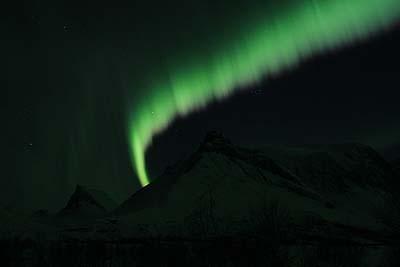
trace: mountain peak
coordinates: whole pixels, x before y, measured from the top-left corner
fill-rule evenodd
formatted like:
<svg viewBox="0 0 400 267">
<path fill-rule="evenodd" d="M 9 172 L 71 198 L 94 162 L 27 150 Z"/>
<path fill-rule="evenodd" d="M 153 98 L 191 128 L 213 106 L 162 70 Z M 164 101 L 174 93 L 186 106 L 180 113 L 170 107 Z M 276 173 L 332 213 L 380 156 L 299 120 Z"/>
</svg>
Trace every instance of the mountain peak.
<svg viewBox="0 0 400 267">
<path fill-rule="evenodd" d="M 207 133 L 204 139 L 203 143 L 213 143 L 211 144 L 218 143 L 222 143 L 231 144 L 231 141 L 227 138 L 226 138 L 222 132 L 216 131 L 211 131 Z"/>
<path fill-rule="evenodd" d="M 117 206 L 117 205 L 105 192 L 98 190 L 88 188 L 78 184 L 76 187 L 74 192 L 71 196 L 67 204 L 60 212 L 60 214 L 69 214 L 92 215 L 96 215 L 104 213 L 111 210 Z"/>
<path fill-rule="evenodd" d="M 203 141 L 200 146 L 199 150 L 203 152 L 207 151 L 208 152 L 220 150 L 226 150 L 230 148 L 232 149 L 233 145 L 231 141 L 220 132 L 216 131 L 211 131 L 206 134 L 206 135 Z"/>
</svg>

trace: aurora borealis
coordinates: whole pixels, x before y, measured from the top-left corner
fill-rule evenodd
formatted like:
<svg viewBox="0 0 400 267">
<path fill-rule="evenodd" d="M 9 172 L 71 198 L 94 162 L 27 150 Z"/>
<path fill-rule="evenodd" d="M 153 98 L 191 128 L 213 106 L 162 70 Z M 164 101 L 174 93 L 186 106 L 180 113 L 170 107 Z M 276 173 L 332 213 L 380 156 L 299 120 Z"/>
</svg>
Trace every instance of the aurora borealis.
<svg viewBox="0 0 400 267">
<path fill-rule="evenodd" d="M 269 265 L 258 261 L 271 261 L 272 265 L 308 262 L 362 266 L 371 258 L 371 264 L 390 264 L 397 251 L 400 216 L 400 63 L 400 0 L 31 0 L 9 2 L 3 5 L 0 49 L 1 127 L 0 232 L 3 249 L 2 266 L 38 265 L 65 266 L 89 265 L 204 266 Z M 348 261 L 348 251 L 355 255 Z"/>
<path fill-rule="evenodd" d="M 193 32 L 182 34 L 187 38 L 177 38 L 175 52 L 161 53 L 160 65 L 155 68 L 158 72 L 144 78 L 135 85 L 141 87 L 138 97 L 128 106 L 128 135 L 133 163 L 142 187 L 150 182 L 146 169 L 145 153 L 154 136 L 166 128 L 176 117 L 185 115 L 194 110 L 204 107 L 211 101 L 229 96 L 235 91 L 289 68 L 296 66 L 303 59 L 326 50 L 364 38 L 390 25 L 400 16 L 400 2 L 396 0 L 316 0 L 304 1 L 284 1 L 280 4 L 250 3 L 243 10 L 235 11 L 234 21 L 213 24 L 212 20 L 205 29 L 201 26 L 193 27 Z M 180 43 L 191 38 L 187 43 Z M 201 20 L 207 21 L 207 16 Z M 214 31 L 212 35 L 207 31 Z"/>
<path fill-rule="evenodd" d="M 1 133 L 3 172 L 1 182 L 0 206 L 26 210 L 45 208 L 56 210 L 62 206 L 78 184 L 106 191 L 117 201 L 122 201 L 148 182 L 157 179 L 167 168 L 185 159 L 193 153 L 209 131 L 217 130 L 238 145 L 260 149 L 265 145 L 280 146 L 355 142 L 369 145 L 388 160 L 398 158 L 400 146 L 400 112 L 398 84 L 400 53 L 399 3 L 393 0 L 373 1 L 237 0 L 175 0 L 171 1 L 31 0 L 11 3 L 5 10 L 4 22 L 0 26 L 3 33 L 0 52 L 2 60 L 2 129 Z"/>
</svg>

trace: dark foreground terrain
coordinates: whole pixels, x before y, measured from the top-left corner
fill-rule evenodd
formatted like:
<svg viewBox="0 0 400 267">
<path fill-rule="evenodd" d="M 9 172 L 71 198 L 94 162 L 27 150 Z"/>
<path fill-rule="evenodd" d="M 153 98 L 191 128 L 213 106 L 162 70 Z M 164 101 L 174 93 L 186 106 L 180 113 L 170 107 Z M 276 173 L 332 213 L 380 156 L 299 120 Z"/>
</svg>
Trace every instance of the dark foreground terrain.
<svg viewBox="0 0 400 267">
<path fill-rule="evenodd" d="M 63 209 L 55 213 L 44 210 L 40 210 L 30 215 L 22 215 L 0 208 L 0 266 L 212 266 L 318 266 L 323 267 L 366 266 L 383 267 L 400 266 L 400 208 L 398 180 L 398 163 L 388 163 L 369 147 L 359 144 L 330 145 L 276 148 L 268 147 L 257 150 L 238 147 L 218 133 L 213 132 L 208 135 L 198 149 L 186 160 L 170 167 L 154 182 L 138 191 L 121 204 L 115 203 L 105 192 L 78 185 Z"/>
<path fill-rule="evenodd" d="M 253 240 L 235 240 L 222 238 L 213 240 L 196 241 L 163 239 L 159 240 L 136 240 L 112 242 L 106 241 L 67 241 L 63 242 L 57 241 L 45 243 L 29 240 L 1 241 L 1 250 L 2 266 L 149 266 L 305 266 L 347 266 L 351 267 L 364 266 L 400 266 L 399 256 L 400 248 L 396 246 L 352 244 L 334 244 L 327 242 L 316 244 L 281 245 Z"/>
</svg>

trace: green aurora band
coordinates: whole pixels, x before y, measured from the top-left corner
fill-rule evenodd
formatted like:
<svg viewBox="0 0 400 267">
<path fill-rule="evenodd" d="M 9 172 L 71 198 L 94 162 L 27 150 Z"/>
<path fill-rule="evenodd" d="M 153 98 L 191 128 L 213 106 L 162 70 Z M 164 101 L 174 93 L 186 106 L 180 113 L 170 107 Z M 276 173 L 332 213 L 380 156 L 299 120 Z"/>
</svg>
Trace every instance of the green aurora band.
<svg viewBox="0 0 400 267">
<path fill-rule="evenodd" d="M 304 0 L 302 1 L 286 1 L 278 7 L 264 3 L 255 7 L 253 13 L 243 12 L 239 25 L 224 28 L 219 37 L 215 37 L 211 45 L 188 47 L 190 51 L 164 58 L 166 63 L 165 72 L 143 83 L 144 93 L 130 111 L 128 130 L 131 153 L 133 164 L 142 186 L 146 186 L 150 181 L 146 171 L 145 153 L 154 136 L 162 131 L 177 117 L 206 106 L 210 101 L 222 99 L 238 90 L 267 77 L 296 66 L 300 61 L 315 54 L 370 36 L 371 34 L 391 25 L 400 17 L 400 0 Z"/>
</svg>

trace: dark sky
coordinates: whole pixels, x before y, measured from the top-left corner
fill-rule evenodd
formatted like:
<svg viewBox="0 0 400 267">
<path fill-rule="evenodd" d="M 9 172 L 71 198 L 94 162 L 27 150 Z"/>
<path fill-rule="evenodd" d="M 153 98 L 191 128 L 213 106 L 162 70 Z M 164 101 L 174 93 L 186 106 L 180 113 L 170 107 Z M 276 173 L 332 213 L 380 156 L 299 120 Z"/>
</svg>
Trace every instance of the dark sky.
<svg viewBox="0 0 400 267">
<path fill-rule="evenodd" d="M 400 94 L 399 89 L 400 68 L 399 64 L 400 56 L 400 30 L 395 28 L 367 41 L 351 45 L 345 48 L 319 56 L 307 61 L 299 68 L 287 72 L 273 79 L 266 80 L 259 84 L 241 92 L 221 103 L 214 103 L 205 110 L 179 120 L 156 140 L 149 153 L 150 170 L 157 170 L 157 164 L 164 166 L 165 160 L 172 163 L 176 160 L 167 156 L 170 151 L 177 151 L 181 158 L 193 151 L 207 131 L 214 129 L 221 130 L 236 143 L 248 146 L 260 146 L 264 144 L 291 145 L 354 142 L 364 143 L 373 147 L 389 160 L 400 157 Z"/>
<path fill-rule="evenodd" d="M 140 188 L 130 162 L 125 130 L 126 77 L 129 73 L 128 62 L 133 59 L 138 66 L 149 64 L 157 57 L 149 59 L 129 53 L 131 39 L 125 40 L 128 19 L 133 17 L 139 36 L 136 40 L 151 38 L 146 32 L 160 22 L 151 19 L 145 28 L 140 28 L 147 17 L 142 14 L 133 15 L 123 7 L 112 9 L 102 2 L 60 1 L 31 1 L 22 6 L 13 6 L 2 24 L 3 40 L 1 44 L 2 72 L 2 125 L 1 152 L 3 171 L 0 181 L 0 205 L 12 208 L 34 209 L 43 207 L 53 209 L 60 208 L 77 182 L 103 189 L 119 202 Z M 370 39 L 311 59 L 300 66 L 238 93 L 224 101 L 210 104 L 206 109 L 178 120 L 155 140 L 147 154 L 148 167 L 151 177 L 157 176 L 167 165 L 185 157 L 195 149 L 208 130 L 220 130 L 237 144 L 258 147 L 268 144 L 283 145 L 294 144 L 359 142 L 371 145 L 389 159 L 400 157 L 400 94 L 399 89 L 400 65 L 400 28 L 396 26 Z M 153 49 L 166 49 L 174 43 L 152 40 Z M 168 7 L 159 7 L 149 18 L 157 18 Z M 210 10 L 218 10 L 218 5 L 214 6 L 210 3 Z M 144 45 L 135 43 L 135 49 Z"/>
</svg>

